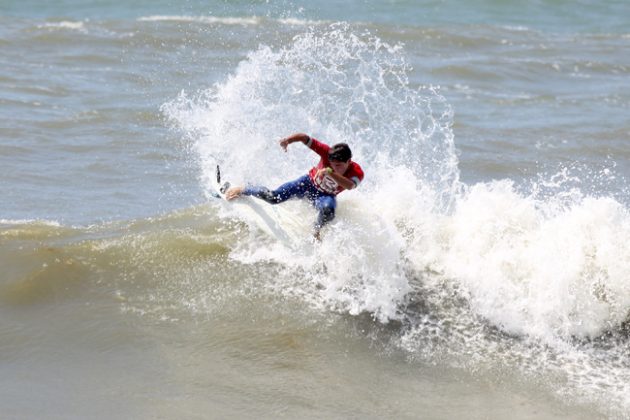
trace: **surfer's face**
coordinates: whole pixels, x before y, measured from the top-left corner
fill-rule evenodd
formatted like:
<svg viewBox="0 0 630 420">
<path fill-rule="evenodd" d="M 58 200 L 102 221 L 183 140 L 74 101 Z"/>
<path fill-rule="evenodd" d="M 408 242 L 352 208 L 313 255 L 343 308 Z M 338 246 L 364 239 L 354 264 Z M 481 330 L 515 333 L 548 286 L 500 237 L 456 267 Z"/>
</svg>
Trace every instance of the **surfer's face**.
<svg viewBox="0 0 630 420">
<path fill-rule="evenodd" d="M 330 165 L 334 172 L 343 175 L 346 171 L 350 163 L 350 160 L 349 160 L 345 162 L 334 160 L 330 160 Z"/>
</svg>

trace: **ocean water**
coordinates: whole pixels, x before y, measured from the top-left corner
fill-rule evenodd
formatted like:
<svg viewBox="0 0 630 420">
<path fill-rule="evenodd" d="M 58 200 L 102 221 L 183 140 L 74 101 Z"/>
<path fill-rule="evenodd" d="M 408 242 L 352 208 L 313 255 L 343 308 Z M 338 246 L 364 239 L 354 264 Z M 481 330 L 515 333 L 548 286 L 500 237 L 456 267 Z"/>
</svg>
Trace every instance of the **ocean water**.
<svg viewBox="0 0 630 420">
<path fill-rule="evenodd" d="M 136 1 L 129 5 L 112 1 L 3 1 L 0 8 L 0 419 L 78 418 L 189 419 L 226 418 L 470 418 L 559 419 L 630 418 L 630 145 L 630 3 L 623 1 L 323 1 Z M 299 144 L 282 153 L 277 140 L 299 130 L 328 142 L 348 141 L 367 176 L 359 189 L 341 194 L 336 220 L 324 230 L 322 244 L 302 243 L 291 250 L 240 217 L 230 205 L 211 198 L 210 180 L 218 161 L 231 181 L 276 185 L 302 175 L 316 160 Z M 315 211 L 299 201 L 283 204 L 311 224 Z"/>
</svg>

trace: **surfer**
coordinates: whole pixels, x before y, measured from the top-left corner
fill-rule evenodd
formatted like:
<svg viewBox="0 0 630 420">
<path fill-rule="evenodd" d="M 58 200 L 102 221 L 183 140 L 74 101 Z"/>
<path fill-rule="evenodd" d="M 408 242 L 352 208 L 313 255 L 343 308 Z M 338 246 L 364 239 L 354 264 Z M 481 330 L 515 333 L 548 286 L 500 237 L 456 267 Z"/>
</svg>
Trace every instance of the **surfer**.
<svg viewBox="0 0 630 420">
<path fill-rule="evenodd" d="M 320 162 L 305 175 L 295 180 L 284 184 L 272 191 L 262 186 L 240 186 L 229 188 L 226 192 L 226 199 L 231 200 L 241 195 L 253 196 L 272 204 L 279 204 L 293 197 L 305 198 L 314 205 L 318 212 L 313 234 L 316 240 L 320 240 L 320 229 L 334 218 L 336 206 L 336 195 L 343 191 L 356 188 L 363 179 L 364 174 L 360 166 L 351 160 L 352 153 L 347 143 L 338 143 L 331 147 L 303 133 L 297 133 L 280 140 L 280 145 L 285 152 L 290 144 L 297 142 L 301 142 L 320 156 Z"/>
</svg>

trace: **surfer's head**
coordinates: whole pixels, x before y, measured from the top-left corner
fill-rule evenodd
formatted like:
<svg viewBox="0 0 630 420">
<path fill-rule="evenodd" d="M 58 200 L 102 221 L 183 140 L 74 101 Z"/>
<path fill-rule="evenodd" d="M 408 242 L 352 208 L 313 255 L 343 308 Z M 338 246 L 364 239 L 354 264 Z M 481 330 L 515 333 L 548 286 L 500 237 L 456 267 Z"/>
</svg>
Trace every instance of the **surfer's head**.
<svg viewBox="0 0 630 420">
<path fill-rule="evenodd" d="M 330 148 L 328 156 L 330 165 L 335 172 L 341 174 L 345 173 L 349 166 L 352 155 L 351 151 L 349 147 L 346 143 L 339 143 L 334 145 Z"/>
<path fill-rule="evenodd" d="M 330 161 L 344 162 L 348 162 L 352 157 L 352 153 L 349 147 L 346 143 L 337 143 L 330 148 L 329 152 L 328 157 Z"/>
</svg>

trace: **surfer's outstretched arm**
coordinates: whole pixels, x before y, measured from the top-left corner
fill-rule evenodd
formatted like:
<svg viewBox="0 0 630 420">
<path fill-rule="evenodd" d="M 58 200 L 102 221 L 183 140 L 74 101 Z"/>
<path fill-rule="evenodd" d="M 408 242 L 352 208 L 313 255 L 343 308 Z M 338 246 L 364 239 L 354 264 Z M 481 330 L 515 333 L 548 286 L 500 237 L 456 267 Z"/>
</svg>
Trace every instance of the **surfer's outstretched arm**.
<svg viewBox="0 0 630 420">
<path fill-rule="evenodd" d="M 280 145 L 286 153 L 288 145 L 297 142 L 301 142 L 306 145 L 310 142 L 311 138 L 307 134 L 301 133 L 296 133 L 291 135 L 280 140 Z"/>
</svg>

